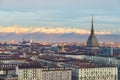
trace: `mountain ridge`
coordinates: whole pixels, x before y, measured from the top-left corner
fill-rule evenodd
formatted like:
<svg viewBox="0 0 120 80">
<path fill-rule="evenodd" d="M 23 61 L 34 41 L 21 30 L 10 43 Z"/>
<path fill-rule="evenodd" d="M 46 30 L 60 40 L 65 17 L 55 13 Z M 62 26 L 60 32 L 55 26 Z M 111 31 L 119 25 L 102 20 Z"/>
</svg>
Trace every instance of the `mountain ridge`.
<svg viewBox="0 0 120 80">
<path fill-rule="evenodd" d="M 55 33 L 53 34 L 52 32 L 52 34 L 36 32 L 34 33 L 22 33 L 18 34 L 14 33 L 2 33 L 4 32 L 0 33 L 0 40 L 8 41 L 11 40 L 19 41 L 23 39 L 23 38 L 28 40 L 31 39 L 37 41 L 56 41 L 54 42 L 60 41 L 64 41 L 62 42 L 66 41 L 64 42 L 69 41 L 76 41 L 74 42 L 83 41 L 87 41 L 87 40 L 89 36 L 89 34 L 80 34 L 72 32 L 73 33 L 65 33 L 61 34 Z M 120 35 L 116 34 L 106 34 L 98 35 L 97 33 L 96 37 L 97 36 L 98 41 L 105 41 L 103 42 L 108 41 L 112 41 L 119 42 L 120 40 Z"/>
</svg>

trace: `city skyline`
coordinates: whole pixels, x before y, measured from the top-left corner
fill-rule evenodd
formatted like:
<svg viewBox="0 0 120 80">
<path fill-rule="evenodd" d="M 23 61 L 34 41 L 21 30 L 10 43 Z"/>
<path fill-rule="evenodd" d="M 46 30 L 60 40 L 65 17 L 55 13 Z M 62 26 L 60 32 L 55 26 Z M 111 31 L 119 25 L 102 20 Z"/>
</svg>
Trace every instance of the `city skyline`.
<svg viewBox="0 0 120 80">
<path fill-rule="evenodd" d="M 0 80 L 120 80 L 120 17 L 119 0 L 61 0 L 0 0 Z"/>
<path fill-rule="evenodd" d="M 81 33 L 85 34 L 90 30 L 91 26 L 91 15 L 94 14 L 94 22 L 96 33 L 100 34 L 101 32 L 104 34 L 119 34 L 120 32 L 120 17 L 119 12 L 120 14 L 120 8 L 119 10 L 120 4 L 119 6 L 120 1 L 118 0 L 103 0 L 99 1 L 93 0 L 86 1 L 88 0 L 73 0 L 67 1 L 69 0 L 63 1 L 64 0 L 59 1 L 53 0 L 49 1 L 47 0 L 41 1 L 43 0 L 30 0 L 32 1 L 26 0 L 25 1 L 23 0 L 19 1 L 15 0 L 8 1 L 4 0 L 0 0 L 0 26 L 1 26 L 0 28 L 6 31 L 6 27 L 9 31 L 12 31 L 7 28 L 10 27 L 12 28 L 10 29 L 14 29 L 16 24 L 17 28 L 18 26 L 23 29 L 25 28 L 29 28 L 28 29 L 27 31 L 32 30 L 30 26 L 38 28 L 47 28 L 53 31 L 53 32 L 55 31 L 54 28 L 60 28 L 63 32 L 63 33 L 65 32 L 64 29 L 73 30 L 70 28 L 75 28 L 75 31 L 69 31 L 72 32 L 77 32 L 77 30 L 81 30 L 80 34 Z"/>
</svg>

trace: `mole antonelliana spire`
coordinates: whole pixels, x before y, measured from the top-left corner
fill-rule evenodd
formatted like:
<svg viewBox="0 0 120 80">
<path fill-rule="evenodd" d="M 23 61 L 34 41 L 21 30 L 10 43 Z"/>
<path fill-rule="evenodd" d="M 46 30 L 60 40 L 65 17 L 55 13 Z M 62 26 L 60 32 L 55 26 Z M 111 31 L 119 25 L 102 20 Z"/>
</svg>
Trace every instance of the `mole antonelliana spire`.
<svg viewBox="0 0 120 80">
<path fill-rule="evenodd" d="M 93 21 L 93 16 L 92 14 L 92 19 L 91 32 L 89 37 L 87 41 L 87 49 L 92 50 L 98 50 L 99 48 L 98 40 L 97 39 L 94 32 L 94 21 L 93 23 L 94 19 Z"/>
</svg>

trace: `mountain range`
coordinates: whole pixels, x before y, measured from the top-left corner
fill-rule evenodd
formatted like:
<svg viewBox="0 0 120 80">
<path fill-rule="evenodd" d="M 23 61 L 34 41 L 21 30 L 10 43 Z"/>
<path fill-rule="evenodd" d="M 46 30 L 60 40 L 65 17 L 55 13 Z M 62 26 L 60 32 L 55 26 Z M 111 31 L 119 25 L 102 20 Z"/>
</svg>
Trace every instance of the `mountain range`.
<svg viewBox="0 0 120 80">
<path fill-rule="evenodd" d="M 77 41 L 75 42 L 82 41 L 87 41 L 87 40 L 89 36 L 89 34 L 83 34 L 73 33 L 75 32 L 71 33 L 64 33 L 60 34 L 56 33 L 50 33 L 52 34 L 48 33 L 39 33 L 41 32 L 37 33 L 39 32 L 31 33 L 22 33 L 16 34 L 18 33 L 11 33 L 13 32 L 9 33 L 5 33 L 1 32 L 0 35 L 0 40 L 3 41 L 7 41 L 11 40 L 20 41 L 24 38 L 26 40 L 30 40 L 31 39 L 35 41 L 56 41 L 54 42 L 61 41 L 66 41 L 64 42 L 69 41 Z M 106 42 L 107 41 L 111 41 L 120 42 L 120 35 L 116 34 L 100 34 L 98 35 L 97 33 L 96 37 L 97 36 L 98 41 L 102 41 Z"/>
</svg>

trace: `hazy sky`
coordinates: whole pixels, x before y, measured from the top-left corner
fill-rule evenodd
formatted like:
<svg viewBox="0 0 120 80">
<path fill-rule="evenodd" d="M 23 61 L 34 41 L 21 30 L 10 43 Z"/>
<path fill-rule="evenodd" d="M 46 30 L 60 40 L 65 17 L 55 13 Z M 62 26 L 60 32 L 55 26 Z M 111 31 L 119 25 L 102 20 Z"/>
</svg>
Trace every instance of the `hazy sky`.
<svg viewBox="0 0 120 80">
<path fill-rule="evenodd" d="M 74 27 L 82 29 L 90 29 L 91 25 L 91 14 L 94 14 L 94 17 L 95 29 L 99 31 L 102 30 L 110 31 L 115 32 L 120 31 L 120 0 L 0 0 L 0 25 L 3 26 L 10 26 L 14 25 L 25 26 L 36 26 L 55 27 Z"/>
</svg>

